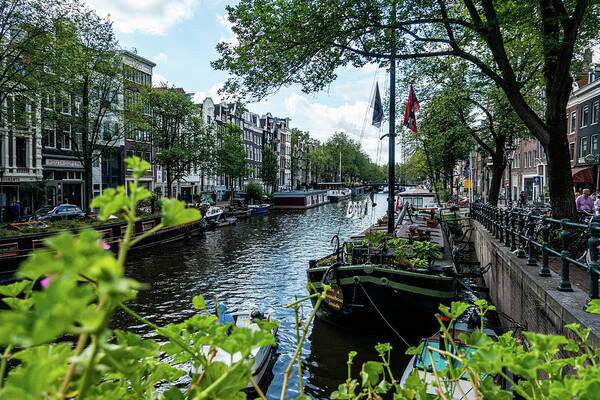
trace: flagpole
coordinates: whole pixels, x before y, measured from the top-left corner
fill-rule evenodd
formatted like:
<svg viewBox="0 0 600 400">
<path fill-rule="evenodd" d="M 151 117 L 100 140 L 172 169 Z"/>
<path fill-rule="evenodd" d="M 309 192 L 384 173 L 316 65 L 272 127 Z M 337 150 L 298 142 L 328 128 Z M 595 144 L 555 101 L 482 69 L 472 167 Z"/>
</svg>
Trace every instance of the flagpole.
<svg viewBox="0 0 600 400">
<path fill-rule="evenodd" d="M 394 234 L 395 222 L 395 214 L 394 210 L 395 206 L 395 198 L 394 194 L 395 184 L 395 111 L 396 107 L 395 100 L 395 74 L 396 70 L 395 65 L 395 54 L 396 48 L 394 28 L 391 28 L 391 40 L 390 71 L 390 83 L 389 128 L 389 136 L 388 140 L 389 146 L 388 177 L 388 210 L 387 214 L 388 218 L 388 225 L 387 234 Z M 392 25 L 394 25 L 396 17 L 395 15 L 396 11 L 395 3 L 392 3 Z"/>
</svg>

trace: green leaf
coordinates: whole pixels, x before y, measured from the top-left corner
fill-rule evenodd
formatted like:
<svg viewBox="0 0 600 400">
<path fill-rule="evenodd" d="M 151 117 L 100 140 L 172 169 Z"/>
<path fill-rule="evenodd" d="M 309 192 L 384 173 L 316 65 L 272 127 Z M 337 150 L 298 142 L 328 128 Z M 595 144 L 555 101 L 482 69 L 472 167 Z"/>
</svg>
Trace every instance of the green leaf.
<svg viewBox="0 0 600 400">
<path fill-rule="evenodd" d="M 202 217 L 199 210 L 192 208 L 186 208 L 184 202 L 174 199 L 162 199 L 162 222 L 166 227 L 176 226 L 196 221 Z"/>
<path fill-rule="evenodd" d="M 201 295 L 196 295 L 198 296 L 194 296 L 192 300 L 192 303 L 195 309 L 202 310 L 206 309 L 205 304 L 204 297 Z"/>
<path fill-rule="evenodd" d="M 420 342 L 418 346 L 412 346 L 408 348 L 405 352 L 405 354 L 409 355 L 413 355 L 420 354 L 424 346 L 424 342 Z"/>
<path fill-rule="evenodd" d="M 99 208 L 98 217 L 103 220 L 107 220 L 112 215 L 117 214 L 127 209 L 129 202 L 126 195 L 124 186 L 119 186 L 115 189 L 111 188 L 104 189 L 102 195 L 96 197 L 92 200 L 91 207 L 94 208 Z"/>
<path fill-rule="evenodd" d="M 15 297 L 21 293 L 24 289 L 32 285 L 32 281 L 28 280 L 21 280 L 8 285 L 4 285 L 0 286 L 0 294 L 9 297 Z"/>
<path fill-rule="evenodd" d="M 600 299 L 594 299 L 596 300 L 591 300 L 587 309 L 585 310 L 589 313 L 596 314 L 600 314 Z"/>
<path fill-rule="evenodd" d="M 379 362 L 371 361 L 367 361 L 363 366 L 361 372 L 362 386 L 364 387 L 368 385 L 374 386 L 378 384 L 380 380 L 379 375 L 383 373 L 383 364 Z"/>
<path fill-rule="evenodd" d="M 30 299 L 20 299 L 12 297 L 5 297 L 7 298 L 3 298 L 3 300 L 11 309 L 24 312 L 28 310 L 32 307 L 34 303 L 33 299 L 29 298 Z"/>
<path fill-rule="evenodd" d="M 127 165 L 127 169 L 131 169 L 134 177 L 138 179 L 144 176 L 151 168 L 151 164 L 144 160 L 136 156 L 133 157 L 127 158 L 126 157 L 125 161 Z"/>
</svg>

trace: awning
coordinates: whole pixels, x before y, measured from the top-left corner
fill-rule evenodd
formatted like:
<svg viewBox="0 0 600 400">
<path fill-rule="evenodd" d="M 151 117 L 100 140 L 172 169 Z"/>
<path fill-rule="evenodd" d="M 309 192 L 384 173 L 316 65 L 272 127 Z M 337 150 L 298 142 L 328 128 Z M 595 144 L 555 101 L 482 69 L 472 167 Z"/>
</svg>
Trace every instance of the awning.
<svg viewBox="0 0 600 400">
<path fill-rule="evenodd" d="M 573 182 L 578 183 L 586 183 L 593 184 L 594 181 L 593 176 L 593 167 L 585 167 L 581 168 L 573 168 L 572 171 Z"/>
</svg>

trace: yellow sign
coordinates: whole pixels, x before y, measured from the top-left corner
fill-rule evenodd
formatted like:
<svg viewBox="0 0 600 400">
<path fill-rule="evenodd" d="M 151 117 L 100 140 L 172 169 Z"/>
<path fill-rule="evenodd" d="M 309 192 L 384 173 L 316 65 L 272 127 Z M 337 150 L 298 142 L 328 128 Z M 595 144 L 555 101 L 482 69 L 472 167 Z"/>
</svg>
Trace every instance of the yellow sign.
<svg viewBox="0 0 600 400">
<path fill-rule="evenodd" d="M 464 180 L 464 188 L 467 189 L 471 189 L 473 187 L 472 182 L 472 180 Z"/>
</svg>

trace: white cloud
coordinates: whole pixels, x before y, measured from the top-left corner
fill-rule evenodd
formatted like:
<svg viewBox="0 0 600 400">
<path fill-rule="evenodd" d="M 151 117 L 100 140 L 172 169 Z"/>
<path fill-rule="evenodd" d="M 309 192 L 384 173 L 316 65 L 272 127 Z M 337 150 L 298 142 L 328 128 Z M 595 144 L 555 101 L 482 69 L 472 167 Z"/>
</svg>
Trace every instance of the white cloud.
<svg viewBox="0 0 600 400">
<path fill-rule="evenodd" d="M 193 103 L 201 103 L 205 98 L 210 97 L 213 101 L 216 104 L 221 102 L 222 98 L 218 93 L 219 89 L 223 88 L 223 82 L 219 82 L 214 84 L 206 91 L 199 91 L 195 92 L 192 98 Z"/>
<path fill-rule="evenodd" d="M 200 0 L 85 0 L 88 5 L 97 11 L 100 16 L 109 16 L 114 23 L 114 28 L 119 31 L 126 33 L 138 32 L 157 35 L 164 35 L 168 29 L 176 23 L 182 20 L 191 18 L 193 16 L 195 7 Z"/>
<path fill-rule="evenodd" d="M 218 42 L 225 42 L 229 44 L 236 45 L 239 43 L 237 36 L 234 33 L 232 29 L 233 24 L 228 20 L 228 14 L 222 15 L 216 13 L 216 20 L 223 28 L 224 26 L 227 36 L 221 36 Z"/>
<path fill-rule="evenodd" d="M 152 57 L 152 59 L 155 63 L 159 64 L 162 63 L 166 63 L 168 60 L 168 55 L 162 52 L 157 55 Z"/>
<path fill-rule="evenodd" d="M 170 87 L 175 85 L 173 83 L 160 74 L 154 72 L 152 78 L 152 86 L 155 87 L 159 87 L 165 85 Z"/>
<path fill-rule="evenodd" d="M 381 163 L 387 162 L 387 146 L 385 142 L 379 143 L 379 130 L 371 125 L 372 110 L 366 100 L 347 103 L 337 107 L 330 106 L 316 102 L 311 102 L 307 97 L 292 93 L 284 100 L 285 111 L 293 121 L 292 125 L 310 132 L 311 136 L 321 141 L 325 141 L 334 133 L 338 131 L 346 132 L 352 139 L 360 141 L 363 148 L 373 161 Z M 383 147 L 378 152 L 379 145 Z"/>
</svg>

